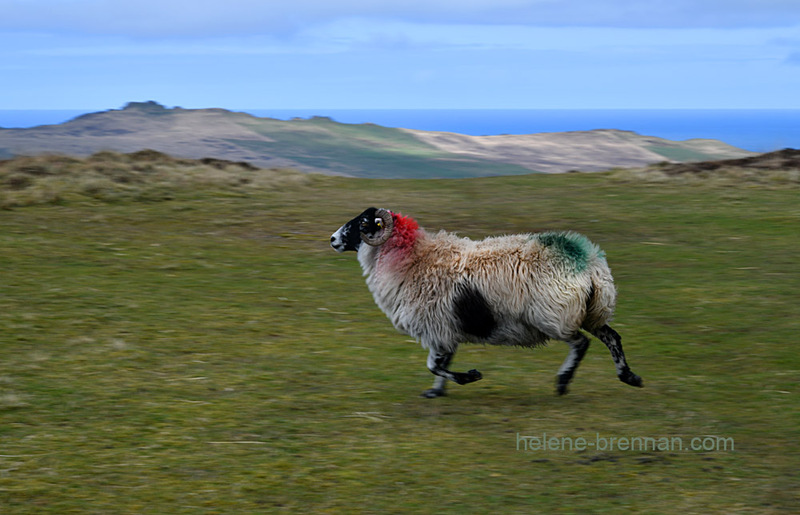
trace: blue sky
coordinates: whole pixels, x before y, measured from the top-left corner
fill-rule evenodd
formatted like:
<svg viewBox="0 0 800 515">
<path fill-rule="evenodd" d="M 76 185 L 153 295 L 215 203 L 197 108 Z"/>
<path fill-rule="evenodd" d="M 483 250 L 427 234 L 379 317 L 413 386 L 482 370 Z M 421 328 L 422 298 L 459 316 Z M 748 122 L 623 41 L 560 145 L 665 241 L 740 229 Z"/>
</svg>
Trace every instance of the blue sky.
<svg viewBox="0 0 800 515">
<path fill-rule="evenodd" d="M 331 108 L 800 108 L 800 0 L 297 0 L 137 0 L 0 0 L 0 109 L 106 109 L 119 107 L 129 101 L 156 100 L 168 106 L 244 108 Z"/>
</svg>

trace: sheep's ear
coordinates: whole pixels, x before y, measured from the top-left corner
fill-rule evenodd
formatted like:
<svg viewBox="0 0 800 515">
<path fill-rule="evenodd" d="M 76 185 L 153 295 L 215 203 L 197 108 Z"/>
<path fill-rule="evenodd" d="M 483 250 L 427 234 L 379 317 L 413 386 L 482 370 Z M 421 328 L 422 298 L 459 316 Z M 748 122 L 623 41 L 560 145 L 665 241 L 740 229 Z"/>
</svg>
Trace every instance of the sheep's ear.
<svg viewBox="0 0 800 515">
<path fill-rule="evenodd" d="M 376 236 L 372 237 L 368 236 L 362 232 L 361 235 L 362 240 L 369 245 L 373 246 L 377 246 L 381 245 L 387 241 L 391 235 L 393 230 L 393 220 L 391 212 L 385 209 L 377 209 L 376 214 L 375 223 L 381 230 Z"/>
</svg>

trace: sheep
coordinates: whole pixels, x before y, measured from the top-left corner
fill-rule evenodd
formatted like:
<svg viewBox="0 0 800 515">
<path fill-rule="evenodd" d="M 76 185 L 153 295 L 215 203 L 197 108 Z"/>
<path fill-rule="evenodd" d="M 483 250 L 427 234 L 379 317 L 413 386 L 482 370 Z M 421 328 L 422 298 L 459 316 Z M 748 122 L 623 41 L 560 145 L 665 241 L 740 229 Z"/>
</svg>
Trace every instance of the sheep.
<svg viewBox="0 0 800 515">
<path fill-rule="evenodd" d="M 550 232 L 489 237 L 479 242 L 443 231 L 430 235 L 411 218 L 371 206 L 331 235 L 331 245 L 336 252 L 355 251 L 374 300 L 399 331 L 415 338 L 428 350 L 427 367 L 436 376 L 433 387 L 423 392 L 422 397 L 433 398 L 446 395 L 445 387 L 448 380 L 462 385 L 482 379 L 480 371 L 455 372 L 448 369 L 459 344 L 466 342 L 527 347 L 537 347 L 550 339 L 565 341 L 571 350 L 557 373 L 556 384 L 557 394 L 564 394 L 589 346 L 589 338 L 579 330 L 584 329 L 602 341 L 609 348 L 620 381 L 640 388 L 643 380 L 629 369 L 622 347 L 620 335 L 608 325 L 615 309 L 616 289 L 603 252 L 585 236 L 574 232 Z"/>
</svg>

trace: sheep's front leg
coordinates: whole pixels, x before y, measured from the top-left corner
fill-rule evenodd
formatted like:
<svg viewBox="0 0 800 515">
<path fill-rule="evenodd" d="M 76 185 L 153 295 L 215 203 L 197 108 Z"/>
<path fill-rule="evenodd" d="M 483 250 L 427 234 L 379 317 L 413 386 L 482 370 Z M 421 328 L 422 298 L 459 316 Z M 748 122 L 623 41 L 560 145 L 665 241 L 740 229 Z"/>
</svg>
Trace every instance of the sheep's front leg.
<svg viewBox="0 0 800 515">
<path fill-rule="evenodd" d="M 444 395 L 444 388 L 445 380 L 451 380 L 461 385 L 473 382 L 482 379 L 482 374 L 478 371 L 473 369 L 465 373 L 457 372 L 453 372 L 447 369 L 454 355 L 454 351 L 450 352 L 440 350 L 432 347 L 429 352 L 427 363 L 428 368 L 433 374 L 437 376 L 432 389 L 423 392 L 423 396 L 430 398 Z"/>
<path fill-rule="evenodd" d="M 422 392 L 421 396 L 427 398 L 434 398 L 446 395 L 446 386 L 447 378 L 438 375 L 434 380 L 433 387 Z M 455 350 L 452 352 L 444 354 L 444 358 L 440 363 L 441 368 L 446 369 L 450 364 L 455 353 Z M 429 363 L 430 361 L 430 353 L 429 355 Z"/>
</svg>

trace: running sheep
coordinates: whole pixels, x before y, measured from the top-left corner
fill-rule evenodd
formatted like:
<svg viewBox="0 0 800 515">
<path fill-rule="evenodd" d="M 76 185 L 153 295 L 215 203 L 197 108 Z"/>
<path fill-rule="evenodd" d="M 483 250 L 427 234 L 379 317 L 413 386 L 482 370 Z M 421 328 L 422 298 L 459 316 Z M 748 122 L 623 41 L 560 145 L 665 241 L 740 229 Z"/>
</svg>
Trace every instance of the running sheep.
<svg viewBox="0 0 800 515">
<path fill-rule="evenodd" d="M 610 350 L 619 379 L 626 384 L 642 387 L 642 379 L 631 371 L 626 362 L 619 334 L 608 325 L 615 309 L 616 289 L 603 252 L 584 236 L 573 232 L 550 232 L 501 236 L 475 241 L 445 232 L 430 235 L 412 219 L 390 211 L 371 207 L 336 231 L 331 237 L 331 245 L 337 252 L 356 251 L 369 288 L 377 304 L 399 331 L 415 338 L 429 351 L 427 366 L 436 377 L 432 388 L 422 393 L 425 398 L 444 396 L 447 379 L 463 385 L 483 378 L 479 371 L 455 372 L 448 369 L 459 344 L 466 342 L 534 347 L 552 339 L 569 343 L 570 352 L 557 374 L 557 392 L 564 394 L 589 345 L 589 339 L 579 329 L 584 329 L 601 340 Z"/>
</svg>

